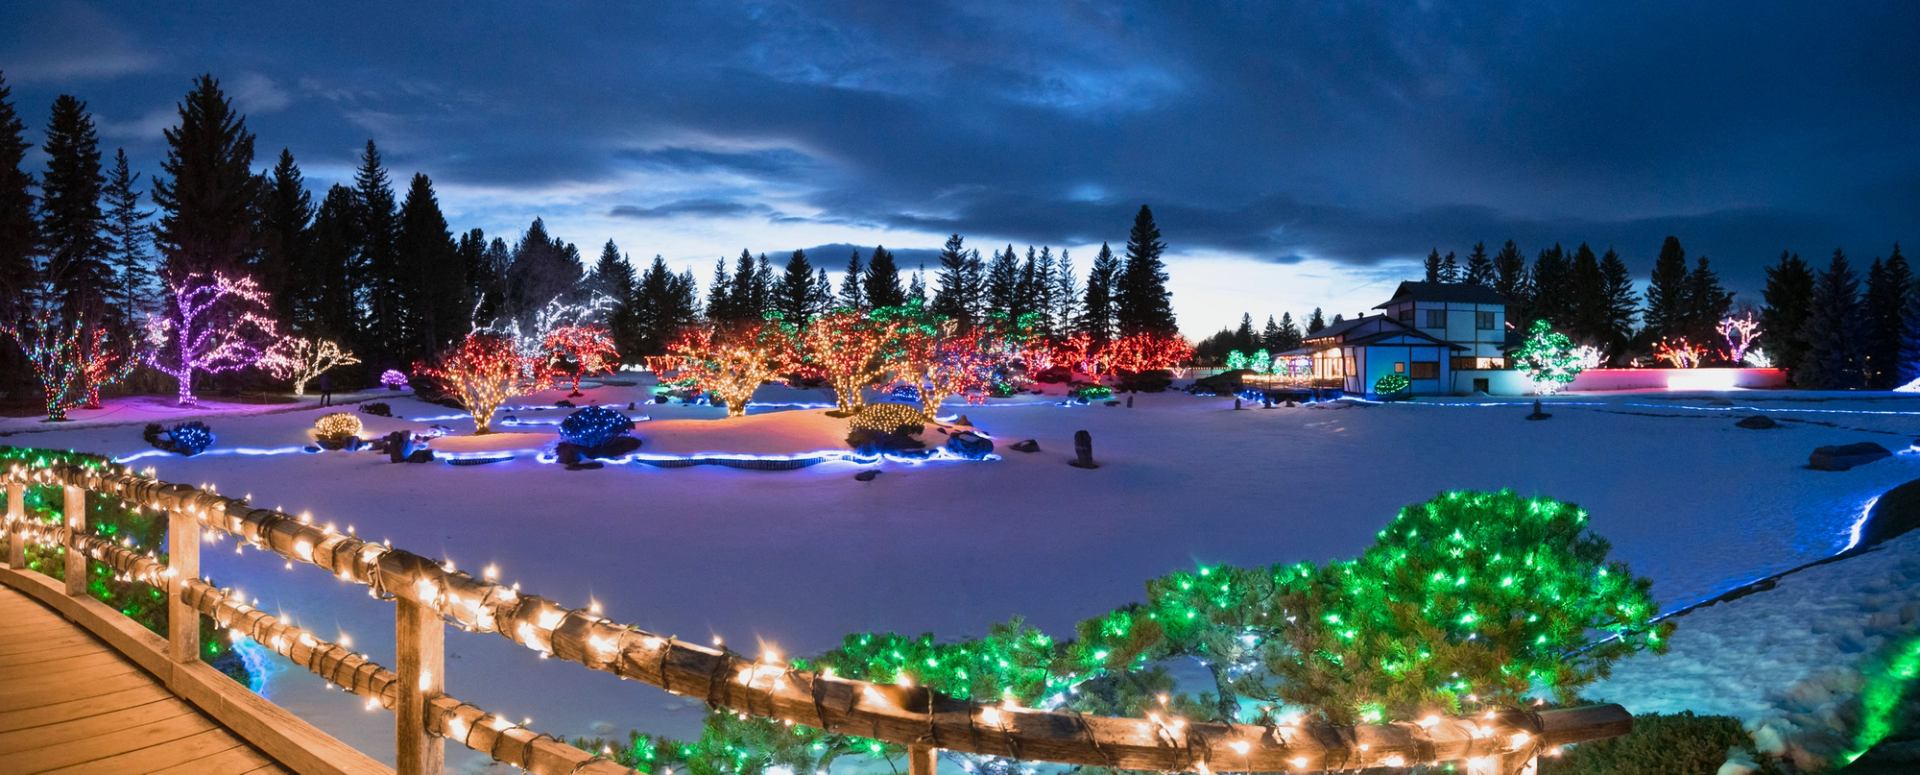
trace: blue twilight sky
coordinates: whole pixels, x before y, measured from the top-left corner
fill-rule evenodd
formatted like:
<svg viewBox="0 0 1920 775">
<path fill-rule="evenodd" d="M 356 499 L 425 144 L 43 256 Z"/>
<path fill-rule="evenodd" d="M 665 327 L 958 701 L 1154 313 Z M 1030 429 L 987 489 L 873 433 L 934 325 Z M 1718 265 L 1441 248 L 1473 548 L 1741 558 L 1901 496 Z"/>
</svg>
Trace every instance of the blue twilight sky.
<svg viewBox="0 0 1920 775">
<path fill-rule="evenodd" d="M 932 249 L 954 230 L 985 251 L 1011 242 L 1069 248 L 1082 273 L 1102 239 L 1120 246 L 1137 205 L 1152 204 L 1169 245 L 1175 308 L 1186 331 L 1199 335 L 1251 313 L 1354 312 L 1377 303 L 1431 246 L 1465 253 L 1474 241 L 1516 239 L 1529 254 L 1554 241 L 1616 247 L 1642 276 L 1666 233 L 1712 259 L 1742 298 L 1756 302 L 1762 267 L 1785 247 L 1822 260 L 1837 245 L 1863 261 L 1920 236 L 1920 11 L 1914 2 L 1790 3 L 950 3 L 156 3 L 6 2 L 0 61 L 35 141 L 54 96 L 70 92 L 91 103 L 106 147 L 123 147 L 142 169 L 156 168 L 176 102 L 201 71 L 219 76 L 259 137 L 260 166 L 288 146 L 317 187 L 348 177 L 362 142 L 378 141 L 400 186 L 414 170 L 433 177 L 452 225 L 514 236 L 536 214 L 590 256 L 610 237 L 639 262 L 659 253 L 702 278 L 718 256 L 849 244 Z M 813 258 L 837 271 L 847 250 L 834 246 Z"/>
</svg>

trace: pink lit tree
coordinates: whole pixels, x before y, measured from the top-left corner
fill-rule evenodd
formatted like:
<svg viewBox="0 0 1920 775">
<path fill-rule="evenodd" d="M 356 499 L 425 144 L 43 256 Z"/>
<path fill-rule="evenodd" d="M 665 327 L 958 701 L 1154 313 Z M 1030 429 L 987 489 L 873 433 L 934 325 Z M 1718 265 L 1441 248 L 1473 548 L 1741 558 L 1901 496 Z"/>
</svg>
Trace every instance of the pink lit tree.
<svg viewBox="0 0 1920 775">
<path fill-rule="evenodd" d="M 197 372 L 222 373 L 254 366 L 278 340 L 277 326 L 269 314 L 269 296 L 251 277 L 232 278 L 216 271 L 210 274 L 194 273 L 166 281 L 168 293 L 160 313 L 148 316 L 146 334 L 150 348 L 146 361 L 157 370 L 174 377 L 178 384 L 178 404 L 193 405 L 192 380 Z"/>
</svg>

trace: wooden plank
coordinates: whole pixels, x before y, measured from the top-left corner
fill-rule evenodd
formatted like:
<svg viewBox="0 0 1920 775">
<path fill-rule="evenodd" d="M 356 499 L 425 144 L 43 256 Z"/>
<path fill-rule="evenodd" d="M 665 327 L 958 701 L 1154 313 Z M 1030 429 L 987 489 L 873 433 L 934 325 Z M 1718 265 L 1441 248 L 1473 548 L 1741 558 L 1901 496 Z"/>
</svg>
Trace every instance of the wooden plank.
<svg viewBox="0 0 1920 775">
<path fill-rule="evenodd" d="M 71 597 L 81 597 L 87 594 L 87 569 L 88 559 L 84 553 L 74 548 L 72 537 L 87 530 L 86 508 L 87 492 L 78 486 L 68 485 L 63 490 L 62 510 L 69 533 L 68 549 L 63 556 L 64 567 L 63 580 L 66 594 Z"/>
<path fill-rule="evenodd" d="M 193 515 L 183 511 L 175 510 L 167 513 L 168 568 L 175 573 L 167 582 L 169 622 L 169 656 L 175 663 L 191 663 L 199 660 L 200 640 L 200 614 L 181 595 L 188 581 L 199 579 L 200 571 L 201 527 Z"/>
<path fill-rule="evenodd" d="M 277 767 L 272 762 L 250 747 L 242 745 L 197 760 L 156 770 L 152 775 L 239 775 L 269 767 Z"/>
<path fill-rule="evenodd" d="M 93 697 L 74 699 L 31 708 L 0 710 L 0 733 L 57 723 L 143 704 L 172 697 L 162 686 L 150 684 Z"/>
<path fill-rule="evenodd" d="M 272 759 L 295 771 L 317 775 L 392 775 L 393 771 L 365 754 L 326 734 L 292 713 L 249 691 L 226 675 L 203 663 L 179 665 L 169 686 L 176 695 L 200 708 Z"/>
<path fill-rule="evenodd" d="M 112 672 L 101 675 L 89 675 L 84 682 L 58 676 L 47 677 L 33 676 L 17 679 L 9 678 L 0 690 L 0 709 L 20 709 L 104 694 L 153 683 L 152 679 L 136 667 L 124 663 Z"/>
<path fill-rule="evenodd" d="M 72 648 L 84 646 L 90 647 L 98 644 L 98 640 L 77 631 L 67 632 L 50 632 L 45 636 L 37 638 L 28 637 L 9 641 L 0 638 L 0 657 L 23 653 L 30 653 L 50 648 Z"/>
<path fill-rule="evenodd" d="M 444 768 L 444 739 L 429 733 L 427 721 L 427 701 L 444 692 L 445 678 L 444 647 L 445 623 L 437 610 L 404 598 L 396 598 L 396 639 L 398 686 L 398 700 L 395 707 L 397 770 L 401 775 L 438 775 Z"/>
<path fill-rule="evenodd" d="M 36 678 L 43 678 L 78 671 L 94 671 L 107 669 L 114 665 L 126 665 L 126 661 L 118 654 L 103 649 L 89 653 L 59 652 L 42 652 L 42 659 L 29 665 L 24 665 L 10 671 Z"/>
<path fill-rule="evenodd" d="M 190 713 L 174 717 L 115 730 L 104 735 L 70 743 L 32 749 L 9 755 L 6 760 L 8 768 L 22 772 L 38 772 L 85 763 L 176 740 L 215 728 L 213 723 L 198 715 Z"/>
<path fill-rule="evenodd" d="M 0 734 L 0 754 L 10 754 L 113 734 L 125 728 L 166 720 L 195 713 L 188 705 L 172 698 L 165 698 L 142 705 L 104 712 L 68 721 L 8 732 Z"/>
<path fill-rule="evenodd" d="M 237 748 L 245 750 L 245 745 L 225 729 L 215 727 L 205 731 L 176 740 L 73 766 L 50 770 L 46 775 L 116 775 L 135 772 L 145 773 L 169 767 L 197 762 L 211 756 Z"/>
</svg>

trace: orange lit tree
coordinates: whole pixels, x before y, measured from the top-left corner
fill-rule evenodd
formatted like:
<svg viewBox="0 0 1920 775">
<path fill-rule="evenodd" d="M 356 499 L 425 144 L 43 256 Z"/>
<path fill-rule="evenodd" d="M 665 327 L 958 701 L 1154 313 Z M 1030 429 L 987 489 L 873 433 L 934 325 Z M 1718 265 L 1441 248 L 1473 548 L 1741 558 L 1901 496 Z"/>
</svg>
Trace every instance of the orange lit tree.
<svg viewBox="0 0 1920 775">
<path fill-rule="evenodd" d="M 415 364 L 415 372 L 436 381 L 469 412 L 475 423 L 475 434 L 490 433 L 490 422 L 498 407 L 510 397 L 527 391 L 533 387 L 527 380 L 522 356 L 509 336 L 488 332 L 474 332 L 431 364 Z"/>
<path fill-rule="evenodd" d="M 574 364 L 570 376 L 571 396 L 581 396 L 579 385 L 583 375 L 613 370 L 618 364 L 619 353 L 608 329 L 601 325 L 577 324 L 555 328 L 546 335 L 543 343 L 545 351 L 549 354 L 549 362 L 558 361 Z"/>
<path fill-rule="evenodd" d="M 903 326 L 898 320 L 847 309 L 840 309 L 815 317 L 800 337 L 804 357 L 803 372 L 824 379 L 835 392 L 838 412 L 854 413 L 865 405 L 863 389 L 885 382 L 894 370 L 900 355 L 897 340 Z"/>
<path fill-rule="evenodd" d="M 748 402 L 759 386 L 780 374 L 800 366 L 796 353 L 794 328 L 777 319 L 695 327 L 689 329 L 669 345 L 664 364 L 667 368 L 662 379 L 683 382 L 710 394 L 725 406 L 728 417 L 743 416 Z"/>
<path fill-rule="evenodd" d="M 900 336 L 900 358 L 896 384 L 911 385 L 917 389 L 923 414 L 930 420 L 935 419 L 940 405 L 946 398 L 963 394 L 970 403 L 982 401 L 999 361 L 985 340 L 979 327 L 962 332 L 955 321 L 948 319 L 922 320 L 904 328 Z"/>
</svg>

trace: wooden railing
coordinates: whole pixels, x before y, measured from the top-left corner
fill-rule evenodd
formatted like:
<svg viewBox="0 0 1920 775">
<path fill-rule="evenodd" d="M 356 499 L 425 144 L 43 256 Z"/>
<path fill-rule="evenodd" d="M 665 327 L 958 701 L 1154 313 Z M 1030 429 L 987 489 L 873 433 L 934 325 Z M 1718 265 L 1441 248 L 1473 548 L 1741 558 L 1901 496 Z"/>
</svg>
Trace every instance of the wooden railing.
<svg viewBox="0 0 1920 775">
<path fill-rule="evenodd" d="M 1543 711 L 1509 710 L 1474 716 L 1350 727 L 1312 723 L 1268 726 L 1093 716 L 955 699 L 926 689 L 838 678 L 655 634 L 456 570 L 427 558 L 202 489 L 160 481 L 117 466 L 51 461 L 39 466 L 17 465 L 3 474 L 8 494 L 6 582 L 25 585 L 24 549 L 28 543 L 67 547 L 65 595 L 72 608 L 112 609 L 84 598 L 85 561 L 95 559 L 124 577 L 167 589 L 171 617 L 164 660 L 184 676 L 205 671 L 253 702 L 222 693 L 209 697 L 227 713 L 208 712 L 289 766 L 313 772 L 369 772 L 364 755 L 326 759 L 341 744 L 297 722 L 295 739 L 260 741 L 251 734 L 261 714 L 288 715 L 198 662 L 198 614 L 253 639 L 332 683 L 394 712 L 397 769 L 407 774 L 439 772 L 447 739 L 537 774 L 629 772 L 623 766 L 445 695 L 444 624 L 500 636 L 538 653 L 655 686 L 740 713 L 906 745 L 912 775 L 931 775 L 938 750 L 1056 763 L 1158 771 L 1310 771 L 1463 762 L 1468 773 L 1516 774 L 1561 745 L 1622 735 L 1631 729 L 1631 717 L 1617 704 Z M 197 550 L 204 530 L 218 531 L 295 562 L 313 565 L 396 603 L 397 669 L 390 669 L 259 610 L 199 578 Z M 88 533 L 81 516 L 89 493 L 167 514 L 170 564 Z M 58 524 L 27 519 L 22 498 L 27 486 L 64 486 L 66 520 Z M 124 652 L 140 645 L 106 639 Z M 176 691 L 207 710 L 195 693 Z"/>
</svg>

